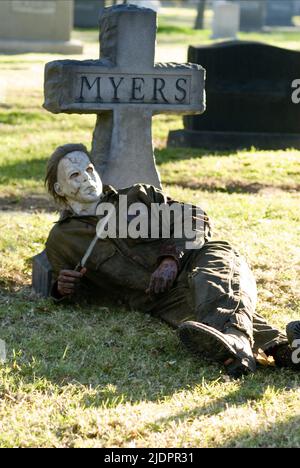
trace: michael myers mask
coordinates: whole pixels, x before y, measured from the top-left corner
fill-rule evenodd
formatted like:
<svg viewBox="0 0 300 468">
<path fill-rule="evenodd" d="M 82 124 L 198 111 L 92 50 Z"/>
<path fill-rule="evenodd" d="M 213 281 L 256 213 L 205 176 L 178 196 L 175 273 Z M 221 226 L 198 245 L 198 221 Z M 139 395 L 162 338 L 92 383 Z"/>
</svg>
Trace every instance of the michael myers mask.
<svg viewBox="0 0 300 468">
<path fill-rule="evenodd" d="M 87 205 L 94 203 L 98 200 L 102 192 L 102 183 L 100 178 L 93 165 L 86 154 L 80 151 L 75 151 L 68 154 L 59 162 L 57 174 L 57 181 L 54 186 L 56 193 L 60 196 L 65 198 L 67 202 L 72 203 Z"/>
</svg>

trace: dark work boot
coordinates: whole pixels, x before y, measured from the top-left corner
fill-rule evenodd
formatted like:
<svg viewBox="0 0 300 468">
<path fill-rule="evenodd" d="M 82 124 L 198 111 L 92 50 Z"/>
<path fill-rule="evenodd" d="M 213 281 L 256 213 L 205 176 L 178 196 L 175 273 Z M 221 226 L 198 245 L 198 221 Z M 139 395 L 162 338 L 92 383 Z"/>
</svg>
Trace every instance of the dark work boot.
<svg viewBox="0 0 300 468">
<path fill-rule="evenodd" d="M 300 321 L 295 321 L 289 323 L 286 328 L 288 343 L 284 344 L 280 344 L 276 346 L 270 350 L 268 350 L 268 354 L 272 355 L 275 361 L 276 366 L 283 368 L 289 368 L 293 370 L 300 370 Z"/>
<path fill-rule="evenodd" d="M 246 334 L 234 328 L 229 329 L 223 333 L 207 325 L 197 322 L 188 321 L 183 323 L 178 329 L 179 338 L 186 347 L 192 352 L 208 360 L 221 362 L 226 365 L 227 373 L 232 377 L 237 378 L 256 371 L 256 365 L 249 340 Z"/>
</svg>

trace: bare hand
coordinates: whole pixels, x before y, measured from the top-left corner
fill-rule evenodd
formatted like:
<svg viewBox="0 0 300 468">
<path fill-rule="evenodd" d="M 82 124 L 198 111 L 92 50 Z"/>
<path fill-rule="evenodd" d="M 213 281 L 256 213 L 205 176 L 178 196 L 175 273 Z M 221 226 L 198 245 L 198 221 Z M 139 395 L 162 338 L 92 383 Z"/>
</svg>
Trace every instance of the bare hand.
<svg viewBox="0 0 300 468">
<path fill-rule="evenodd" d="M 83 277 L 87 270 L 86 268 L 82 268 L 80 272 L 75 271 L 71 270 L 61 270 L 58 278 L 57 289 L 58 291 L 61 296 L 68 296 L 74 294 L 77 284 L 81 281 L 79 280 Z"/>
<path fill-rule="evenodd" d="M 159 266 L 152 275 L 150 282 L 149 287 L 145 293 L 156 294 L 163 293 L 171 288 L 175 281 L 178 273 L 178 266 L 176 261 L 172 257 L 168 257 L 163 260 Z"/>
</svg>

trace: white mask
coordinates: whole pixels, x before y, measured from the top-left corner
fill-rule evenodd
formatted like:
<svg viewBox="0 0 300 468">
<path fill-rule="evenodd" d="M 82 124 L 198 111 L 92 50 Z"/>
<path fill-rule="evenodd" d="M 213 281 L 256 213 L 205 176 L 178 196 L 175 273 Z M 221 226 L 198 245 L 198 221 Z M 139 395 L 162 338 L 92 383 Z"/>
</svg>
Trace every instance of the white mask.
<svg viewBox="0 0 300 468">
<path fill-rule="evenodd" d="M 57 181 L 54 186 L 56 193 L 60 196 L 65 198 L 67 203 L 73 210 L 77 214 L 95 214 L 97 204 L 101 196 L 103 187 L 100 177 L 86 154 L 80 151 L 75 151 L 67 154 L 59 163 L 57 173 Z"/>
</svg>

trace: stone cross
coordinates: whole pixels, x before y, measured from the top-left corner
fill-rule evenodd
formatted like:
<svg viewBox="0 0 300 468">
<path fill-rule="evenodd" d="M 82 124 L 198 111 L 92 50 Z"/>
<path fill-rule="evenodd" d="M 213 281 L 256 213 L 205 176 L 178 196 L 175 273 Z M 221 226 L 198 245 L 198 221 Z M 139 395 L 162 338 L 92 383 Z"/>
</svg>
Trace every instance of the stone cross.
<svg viewBox="0 0 300 468">
<path fill-rule="evenodd" d="M 160 178 L 155 165 L 152 143 L 152 114 L 167 113 L 192 114 L 205 112 L 205 71 L 200 65 L 190 64 L 154 64 L 156 33 L 156 14 L 153 10 L 131 5 L 119 5 L 105 9 L 100 21 L 100 60 L 79 61 L 69 60 L 49 62 L 45 67 L 45 108 L 54 113 L 97 113 L 97 120 L 92 143 L 92 157 L 96 167 L 104 183 L 120 188 L 139 183 L 145 183 L 160 187 Z"/>
</svg>

